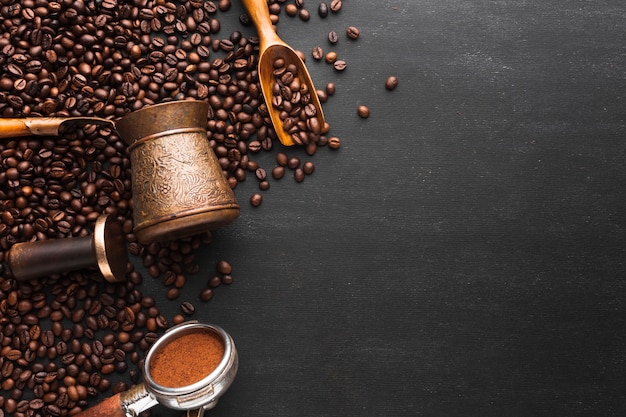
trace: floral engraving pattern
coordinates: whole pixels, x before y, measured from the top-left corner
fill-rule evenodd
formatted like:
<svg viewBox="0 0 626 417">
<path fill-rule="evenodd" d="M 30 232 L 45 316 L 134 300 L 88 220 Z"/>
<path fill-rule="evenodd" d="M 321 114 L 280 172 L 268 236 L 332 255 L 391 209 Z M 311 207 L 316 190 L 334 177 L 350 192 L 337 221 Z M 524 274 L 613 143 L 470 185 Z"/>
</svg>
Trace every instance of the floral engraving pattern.
<svg viewBox="0 0 626 417">
<path fill-rule="evenodd" d="M 141 221 L 164 217 L 170 217 L 182 212 L 206 208 L 208 210 L 217 206 L 236 204 L 235 196 L 223 175 L 214 153 L 203 135 L 194 135 L 185 133 L 171 135 L 139 143 L 131 152 L 131 165 L 133 169 L 133 190 L 134 208 Z"/>
</svg>

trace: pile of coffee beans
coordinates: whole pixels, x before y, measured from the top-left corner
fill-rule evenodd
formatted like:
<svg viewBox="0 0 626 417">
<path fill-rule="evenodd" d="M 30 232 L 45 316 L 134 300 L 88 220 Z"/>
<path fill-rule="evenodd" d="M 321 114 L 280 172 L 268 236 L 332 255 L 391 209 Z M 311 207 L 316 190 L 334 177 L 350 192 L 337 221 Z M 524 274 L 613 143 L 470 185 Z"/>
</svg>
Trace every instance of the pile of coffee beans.
<svg viewBox="0 0 626 417">
<path fill-rule="evenodd" d="M 292 63 L 287 64 L 283 58 L 276 58 L 273 63 L 273 77 L 271 105 L 278 113 L 284 130 L 296 145 L 305 145 L 311 142 L 319 142 L 324 127 L 318 117 L 317 109 L 312 100 L 308 84 L 301 79 L 296 65 Z"/>
<path fill-rule="evenodd" d="M 225 260 L 218 261 L 214 271 L 200 271 L 194 253 L 213 239 L 210 233 L 180 240 L 142 245 L 133 234 L 130 160 L 124 143 L 113 130 L 92 125 L 57 137 L 25 137 L 0 141 L 0 416 L 69 416 L 109 394 L 123 391 L 140 380 L 139 369 L 145 353 L 165 329 L 196 314 L 197 304 L 211 300 L 217 287 L 233 282 L 233 267 Z M 301 182 L 316 169 L 312 161 L 302 161 L 279 150 L 271 175 L 253 159 L 256 153 L 274 151 L 277 138 L 268 113 L 269 104 L 261 92 L 257 71 L 259 39 L 236 31 L 223 36 L 220 19 L 231 7 L 230 0 L 209 1 L 125 0 L 80 1 L 0 0 L 0 117 L 93 116 L 116 119 L 132 111 L 161 102 L 190 99 L 208 101 L 207 136 L 232 189 L 251 175 L 258 180 L 259 191 L 250 198 L 251 206 L 260 205 L 271 178 L 280 180 L 291 169 L 295 181 Z M 113 215 L 122 223 L 130 253 L 138 262 L 128 264 L 126 282 L 106 283 L 96 270 L 75 271 L 26 282 L 15 281 L 3 261 L 7 251 L 17 242 L 88 236 L 91 232 L 99 214 Z M 326 137 L 329 126 L 305 126 L 315 137 L 298 136 L 310 157 L 322 146 L 338 149 L 342 144 L 337 136 Z M 302 1 L 271 0 L 269 5 L 272 21 L 277 24 L 282 10 L 305 21 L 311 17 Z M 202 273 L 209 277 L 195 300 L 179 300 L 188 276 Z M 145 277 L 162 282 L 163 296 L 143 294 L 142 285 Z M 323 18 L 342 9 L 342 1 L 319 2 L 318 15 Z M 168 318 L 161 313 L 163 303 L 178 303 L 178 313 Z M 319 92 L 324 101 L 334 93 L 334 84 Z M 331 60 L 336 70 L 346 69 L 346 62 L 335 58 Z M 360 35 L 355 26 L 345 32 L 354 40 Z M 244 26 L 250 26 L 249 16 L 242 14 L 238 20 Z M 321 48 L 314 53 L 314 59 L 323 59 Z M 310 114 L 305 103 L 300 111 Z M 390 89 L 398 83 L 387 82 Z"/>
</svg>

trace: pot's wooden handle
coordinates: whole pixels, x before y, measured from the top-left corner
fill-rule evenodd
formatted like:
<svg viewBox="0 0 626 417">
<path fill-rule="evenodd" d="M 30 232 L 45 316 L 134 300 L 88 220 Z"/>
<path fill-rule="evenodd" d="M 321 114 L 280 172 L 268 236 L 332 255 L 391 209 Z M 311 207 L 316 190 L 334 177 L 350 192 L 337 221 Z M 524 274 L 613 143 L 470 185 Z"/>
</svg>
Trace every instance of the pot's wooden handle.
<svg viewBox="0 0 626 417">
<path fill-rule="evenodd" d="M 33 135 L 26 122 L 28 119 L 20 118 L 5 118 L 0 120 L 0 138 L 11 138 L 27 136 Z"/>
<path fill-rule="evenodd" d="M 125 413 L 122 408 L 121 398 L 119 393 L 104 400 L 100 403 L 92 407 L 85 410 L 78 414 L 74 415 L 74 417 L 127 417 Z"/>
<path fill-rule="evenodd" d="M 258 33 L 260 39 L 262 43 L 268 45 L 274 43 L 282 43 L 275 31 L 271 21 L 268 5 L 266 0 L 241 0 Z"/>
</svg>

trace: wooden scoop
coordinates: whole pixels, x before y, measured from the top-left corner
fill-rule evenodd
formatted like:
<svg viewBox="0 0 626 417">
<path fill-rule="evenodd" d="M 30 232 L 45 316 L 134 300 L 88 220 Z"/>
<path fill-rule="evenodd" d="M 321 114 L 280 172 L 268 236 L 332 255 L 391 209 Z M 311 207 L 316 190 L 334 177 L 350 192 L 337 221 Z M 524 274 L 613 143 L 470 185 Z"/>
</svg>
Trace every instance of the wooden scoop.
<svg viewBox="0 0 626 417">
<path fill-rule="evenodd" d="M 87 125 L 104 125 L 114 129 L 115 125 L 114 121 L 96 117 L 26 117 L 22 118 L 0 118 L 0 139 L 20 137 L 36 135 L 39 136 L 58 136 L 73 129 Z"/>
<path fill-rule="evenodd" d="M 275 82 L 274 67 L 274 61 L 279 58 L 283 59 L 286 65 L 292 64 L 296 66 L 301 83 L 307 85 L 311 98 L 311 103 L 315 106 L 317 119 L 320 127 L 324 127 L 324 114 L 317 93 L 310 75 L 304 63 L 297 53 L 276 34 L 272 25 L 266 0 L 241 0 L 257 31 L 260 39 L 260 45 L 258 69 L 260 84 L 274 128 L 279 139 L 283 145 L 290 146 L 295 143 L 290 134 L 284 130 L 282 121 L 278 111 L 272 104 L 272 89 Z"/>
</svg>

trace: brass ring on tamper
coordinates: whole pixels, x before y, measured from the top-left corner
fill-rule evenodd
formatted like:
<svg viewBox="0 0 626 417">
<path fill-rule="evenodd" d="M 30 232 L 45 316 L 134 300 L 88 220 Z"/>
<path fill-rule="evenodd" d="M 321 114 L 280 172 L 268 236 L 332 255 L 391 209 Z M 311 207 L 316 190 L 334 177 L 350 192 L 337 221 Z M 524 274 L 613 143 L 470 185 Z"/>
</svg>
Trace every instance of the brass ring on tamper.
<svg viewBox="0 0 626 417">
<path fill-rule="evenodd" d="M 119 282 L 124 280 L 128 261 L 125 238 L 120 223 L 111 216 L 100 216 L 97 220 L 94 228 L 93 245 L 98 267 L 104 278 L 110 282 Z"/>
</svg>

